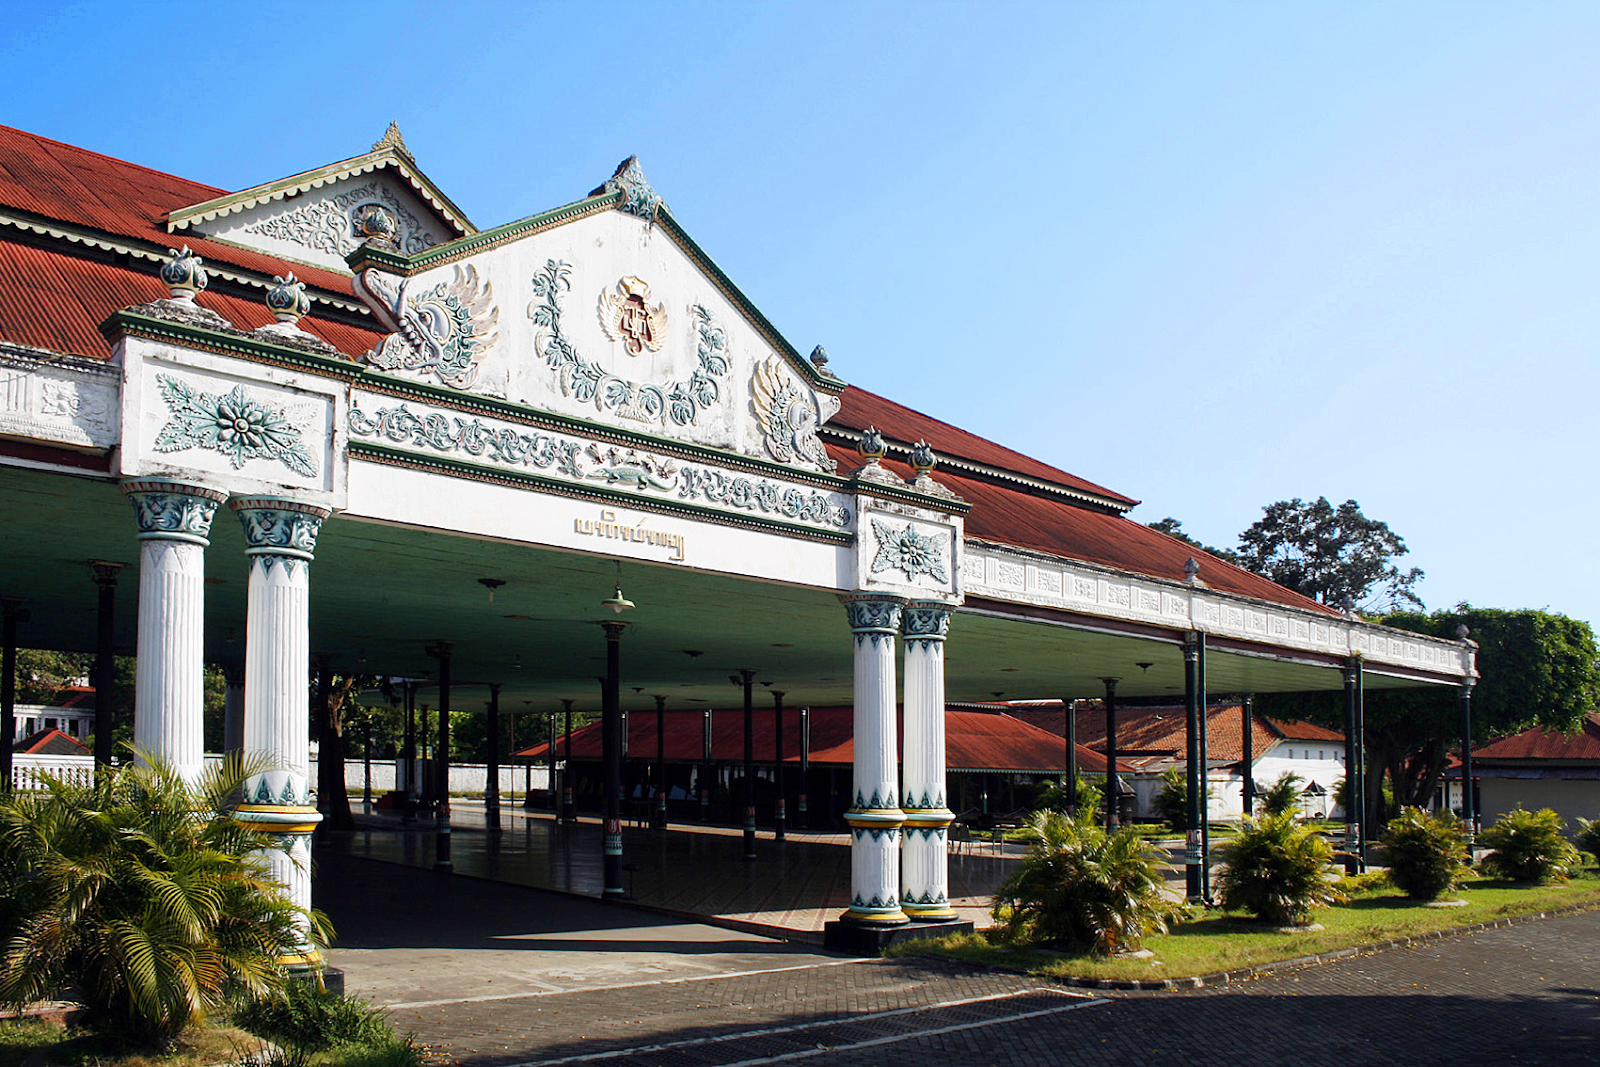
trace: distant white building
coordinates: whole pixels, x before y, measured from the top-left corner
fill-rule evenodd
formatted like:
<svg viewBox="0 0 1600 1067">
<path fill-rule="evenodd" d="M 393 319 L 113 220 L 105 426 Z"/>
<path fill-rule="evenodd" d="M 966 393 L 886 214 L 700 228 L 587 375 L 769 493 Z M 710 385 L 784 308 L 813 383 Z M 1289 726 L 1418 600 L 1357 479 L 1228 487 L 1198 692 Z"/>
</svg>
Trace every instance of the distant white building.
<svg viewBox="0 0 1600 1067">
<path fill-rule="evenodd" d="M 1344 775 L 1344 734 L 1301 721 L 1287 721 L 1251 715 L 1251 771 L 1258 794 L 1287 772 L 1301 777 L 1300 813 L 1307 818 L 1342 818 L 1342 809 L 1335 804 L 1337 783 Z M 1151 707 L 1122 707 L 1117 710 L 1117 748 L 1119 761 L 1137 769 L 1126 782 L 1135 792 L 1135 817 L 1153 817 L 1162 774 L 1171 767 L 1187 768 L 1186 712 L 1182 705 Z M 1242 706 L 1236 703 L 1211 705 L 1207 710 L 1207 775 L 1209 783 L 1209 819 L 1239 818 L 1242 813 L 1245 753 Z M 1080 702 L 1075 710 L 1077 742 L 1100 754 L 1106 751 L 1106 712 L 1099 702 Z M 1006 708 L 1012 715 L 1062 736 L 1065 726 L 1061 701 L 1014 701 Z"/>
<path fill-rule="evenodd" d="M 54 729 L 80 741 L 87 739 L 93 732 L 96 705 L 94 688 L 85 685 L 72 685 L 63 688 L 52 704 L 16 704 L 15 709 L 15 731 L 11 740 L 13 744 L 31 736 Z"/>
</svg>

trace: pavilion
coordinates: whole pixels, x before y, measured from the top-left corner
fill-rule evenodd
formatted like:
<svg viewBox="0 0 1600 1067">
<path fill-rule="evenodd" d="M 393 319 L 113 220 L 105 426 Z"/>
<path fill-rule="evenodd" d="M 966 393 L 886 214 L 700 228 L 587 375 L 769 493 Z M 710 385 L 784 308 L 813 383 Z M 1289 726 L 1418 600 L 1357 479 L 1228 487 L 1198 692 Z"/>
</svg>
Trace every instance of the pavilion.
<svg viewBox="0 0 1600 1067">
<path fill-rule="evenodd" d="M 134 714 L 137 745 L 190 774 L 201 766 L 201 668 L 210 661 L 232 672 L 244 747 L 280 761 L 251 784 L 245 813 L 304 852 L 318 820 L 306 774 L 308 679 L 314 669 L 432 678 L 440 710 L 604 697 L 608 895 L 621 893 L 620 714 L 725 705 L 729 679 L 772 683 L 793 707 L 852 707 L 853 899 L 843 923 L 872 931 L 946 919 L 946 700 L 1164 696 L 1204 704 L 1204 693 L 1345 689 L 1355 710 L 1362 688 L 1444 685 L 1471 692 L 1474 646 L 1376 627 L 1208 556 L 1127 517 L 1137 501 L 847 384 L 853 354 L 835 367 L 820 346 L 803 358 L 697 244 L 631 158 L 586 197 L 507 224 L 481 230 L 423 173 L 394 127 L 366 153 L 242 190 L 225 191 L 10 128 L 0 128 L 0 572 L 8 679 L 15 646 L 97 651 L 107 689 L 112 652 L 138 651 L 136 710 L 97 705 L 97 715 Z M 304 867 L 282 858 L 275 872 L 308 901 Z M 437 862 L 449 869 L 448 806 L 439 823 Z"/>
</svg>

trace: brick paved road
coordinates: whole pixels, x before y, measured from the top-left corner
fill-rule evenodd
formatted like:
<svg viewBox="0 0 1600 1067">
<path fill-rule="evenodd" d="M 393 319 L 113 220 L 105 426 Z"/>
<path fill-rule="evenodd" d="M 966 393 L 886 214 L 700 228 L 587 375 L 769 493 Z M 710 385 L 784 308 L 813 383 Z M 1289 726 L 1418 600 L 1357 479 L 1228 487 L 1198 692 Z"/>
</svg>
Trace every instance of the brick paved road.
<svg viewBox="0 0 1600 1067">
<path fill-rule="evenodd" d="M 684 931 L 658 934 L 623 911 L 524 889 L 377 867 L 394 898 L 384 926 L 428 927 L 433 933 L 374 940 L 355 913 L 352 979 L 383 983 L 383 971 L 405 971 L 424 990 L 437 963 L 416 955 L 417 948 L 468 948 L 518 935 L 485 934 L 507 911 L 545 921 L 570 913 L 579 926 L 562 948 L 586 956 L 578 929 L 591 930 L 597 908 L 619 929 L 632 921 L 640 956 L 628 942 L 605 944 L 601 981 L 578 968 L 538 971 L 537 980 L 505 972 L 543 957 L 489 955 L 490 992 L 474 996 L 465 971 L 453 971 L 429 1000 L 401 999 L 394 1021 L 459 1064 L 477 1066 L 564 1063 L 675 1067 L 767 1063 L 995 1065 L 1168 1063 L 1189 1065 L 1428 1064 L 1600 1064 L 1600 910 L 1371 954 L 1215 989 L 1162 993 L 1084 995 L 1023 978 L 922 961 L 842 961 L 812 950 L 761 942 L 724 942 L 725 930 L 696 943 Z M 322 898 L 338 923 L 350 902 L 331 892 Z"/>
</svg>

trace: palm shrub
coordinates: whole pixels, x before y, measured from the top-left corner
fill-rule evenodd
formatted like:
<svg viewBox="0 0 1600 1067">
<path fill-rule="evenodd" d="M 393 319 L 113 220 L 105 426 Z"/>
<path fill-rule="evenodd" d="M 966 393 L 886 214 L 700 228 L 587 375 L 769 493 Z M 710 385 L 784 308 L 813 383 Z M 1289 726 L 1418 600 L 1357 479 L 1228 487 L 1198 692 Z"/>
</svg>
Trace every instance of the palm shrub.
<svg viewBox="0 0 1600 1067">
<path fill-rule="evenodd" d="M 86 786 L 50 779 L 44 791 L 0 797 L 0 919 L 0 1002 L 19 1006 L 71 987 L 97 1026 L 152 1045 L 165 1044 L 188 1026 L 200 1024 L 232 998 L 266 996 L 281 988 L 285 979 L 276 959 L 294 952 L 308 935 L 323 944 L 330 932 L 321 916 L 296 906 L 270 876 L 264 852 L 281 847 L 274 839 L 231 818 L 248 770 L 236 756 L 208 769 L 194 786 L 158 760 L 103 771 Z"/>
<path fill-rule="evenodd" d="M 233 1021 L 241 1028 L 278 1046 L 278 1052 L 269 1061 L 272 1067 L 306 1067 L 316 1054 L 337 1050 L 392 1051 L 390 1062 L 420 1064 L 421 1056 L 408 1039 L 396 1037 L 382 1010 L 358 999 L 318 989 L 305 981 L 291 982 L 278 994 L 249 1002 L 234 1013 Z M 345 1055 L 340 1062 L 348 1062 L 353 1056 Z"/>
<path fill-rule="evenodd" d="M 1275 816 L 1294 812 L 1302 790 L 1300 786 L 1304 780 L 1302 776 L 1292 771 L 1284 771 L 1276 780 L 1257 796 L 1257 806 L 1263 816 Z"/>
<path fill-rule="evenodd" d="M 1297 823 L 1292 813 L 1245 818 L 1238 834 L 1218 851 L 1224 863 L 1218 880 L 1224 908 L 1231 910 L 1243 910 L 1275 925 L 1305 925 L 1313 908 L 1347 900 L 1338 885 L 1340 875 L 1330 870 L 1334 850 L 1324 837 Z"/>
<path fill-rule="evenodd" d="M 1563 837 L 1563 820 L 1555 811 L 1545 808 L 1533 813 L 1519 807 L 1505 813 L 1481 835 L 1482 844 L 1493 850 L 1484 860 L 1483 867 L 1487 872 L 1519 882 L 1565 881 L 1581 861 L 1577 849 Z"/>
<path fill-rule="evenodd" d="M 1600 817 L 1590 820 L 1579 817 L 1578 821 L 1580 830 L 1575 840 L 1576 847 L 1589 854 L 1600 864 Z"/>
<path fill-rule="evenodd" d="M 1154 799 L 1153 806 L 1156 814 L 1172 830 L 1181 832 L 1189 830 L 1188 785 L 1186 774 L 1174 765 L 1163 772 L 1160 779 L 1161 787 Z"/>
<path fill-rule="evenodd" d="M 1137 949 L 1147 935 L 1162 932 L 1184 909 L 1163 895 L 1162 864 L 1165 854 L 1127 828 L 1108 833 L 1088 808 L 1074 817 L 1048 812 L 1036 813 L 1030 826 L 1035 838 L 1018 867 L 997 891 L 993 914 L 1012 940 L 1084 949 L 1099 955 Z"/>
<path fill-rule="evenodd" d="M 1039 794 L 1034 804 L 1035 810 L 1062 813 L 1067 812 L 1068 790 L 1067 783 L 1062 780 L 1047 785 Z M 1102 792 L 1086 782 L 1081 775 L 1076 775 L 1073 783 L 1071 796 L 1078 812 L 1098 810 Z"/>
<path fill-rule="evenodd" d="M 1448 811 L 1430 815 L 1415 807 L 1406 807 L 1398 817 L 1388 823 L 1380 840 L 1388 867 L 1388 880 L 1413 900 L 1431 901 L 1456 888 L 1462 875 L 1469 869 L 1465 829 L 1461 821 Z"/>
</svg>

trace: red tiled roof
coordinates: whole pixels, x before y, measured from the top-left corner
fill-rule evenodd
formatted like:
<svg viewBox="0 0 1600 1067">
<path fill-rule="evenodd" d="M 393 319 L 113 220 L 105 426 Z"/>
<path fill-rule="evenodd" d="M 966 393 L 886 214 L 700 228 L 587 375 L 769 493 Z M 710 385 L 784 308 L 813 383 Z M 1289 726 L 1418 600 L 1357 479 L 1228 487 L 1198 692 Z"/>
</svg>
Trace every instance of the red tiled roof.
<svg viewBox="0 0 1600 1067">
<path fill-rule="evenodd" d="M 79 741 L 60 730 L 52 728 L 48 730 L 30 735 L 17 742 L 14 747 L 15 753 L 35 755 L 92 755 L 91 751 Z"/>
<path fill-rule="evenodd" d="M 1058 773 L 1064 769 L 1063 747 L 1059 737 L 1002 713 L 951 709 L 946 713 L 946 757 L 949 770 L 1006 770 Z M 849 708 L 812 708 L 811 713 L 811 763 L 846 767 L 853 763 L 852 712 Z M 666 713 L 666 757 L 669 762 L 697 762 L 703 758 L 703 720 L 701 711 L 670 711 Z M 738 709 L 714 711 L 712 752 L 713 762 L 736 763 L 743 760 L 743 712 Z M 656 716 L 652 710 L 629 714 L 628 759 L 653 761 L 657 752 Z M 755 711 L 752 734 L 756 761 L 770 763 L 775 755 L 774 712 L 769 709 Z M 575 760 L 601 759 L 601 724 L 591 723 L 573 732 L 572 753 Z M 784 710 L 785 764 L 799 763 L 800 716 L 798 710 Z M 1079 745 L 1079 765 L 1085 772 L 1104 773 L 1105 757 Z M 546 758 L 547 745 L 540 744 L 518 752 L 515 756 L 539 763 Z M 565 738 L 557 737 L 556 759 L 565 759 Z"/>
<path fill-rule="evenodd" d="M 99 324 L 117 310 L 167 296 L 168 291 L 156 275 L 154 263 L 147 272 L 62 251 L 0 241 L 0 291 L 7 295 L 0 303 L 0 341 L 105 360 L 110 354 L 110 346 L 98 330 Z M 275 320 L 263 302 L 212 290 L 200 294 L 196 303 L 220 314 L 239 329 L 254 330 Z M 312 316 L 300 321 L 301 328 L 329 342 L 342 352 L 352 357 L 375 346 L 383 333 Z M 282 271 L 285 265 L 275 261 L 275 270 Z"/>
<path fill-rule="evenodd" d="M 1476 750 L 1473 758 L 1478 761 L 1529 760 L 1571 761 L 1576 760 L 1600 760 L 1600 713 L 1591 713 L 1582 723 L 1577 733 L 1569 734 L 1541 727 L 1536 727 L 1497 741 Z"/>
<path fill-rule="evenodd" d="M 1086 492 L 1131 506 L 1137 501 L 1048 465 L 1030 457 L 855 386 L 848 386 L 841 396 L 841 409 L 828 424 L 858 431 L 874 426 L 889 439 L 907 444 L 925 440 L 937 453 L 997 468 Z M 860 465 L 860 458 L 849 452 L 854 465 Z M 850 465 L 848 459 L 841 467 Z"/>
<path fill-rule="evenodd" d="M 1157 707 L 1118 707 L 1118 757 L 1158 756 L 1178 760 L 1186 759 L 1186 709 L 1177 705 Z M 1241 705 L 1236 704 L 1210 705 L 1207 715 L 1207 746 L 1210 762 L 1236 762 L 1244 758 Z M 1267 719 L 1262 716 L 1252 716 L 1252 749 L 1258 759 L 1280 740 L 1309 740 L 1343 744 L 1343 734 L 1310 724 Z M 1102 706 L 1091 704 L 1078 707 L 1076 727 L 1079 744 L 1103 752 L 1106 743 L 1105 714 Z M 1026 707 L 1008 707 L 1008 713 L 1061 737 L 1065 728 L 1059 702 L 1032 702 Z"/>
</svg>

